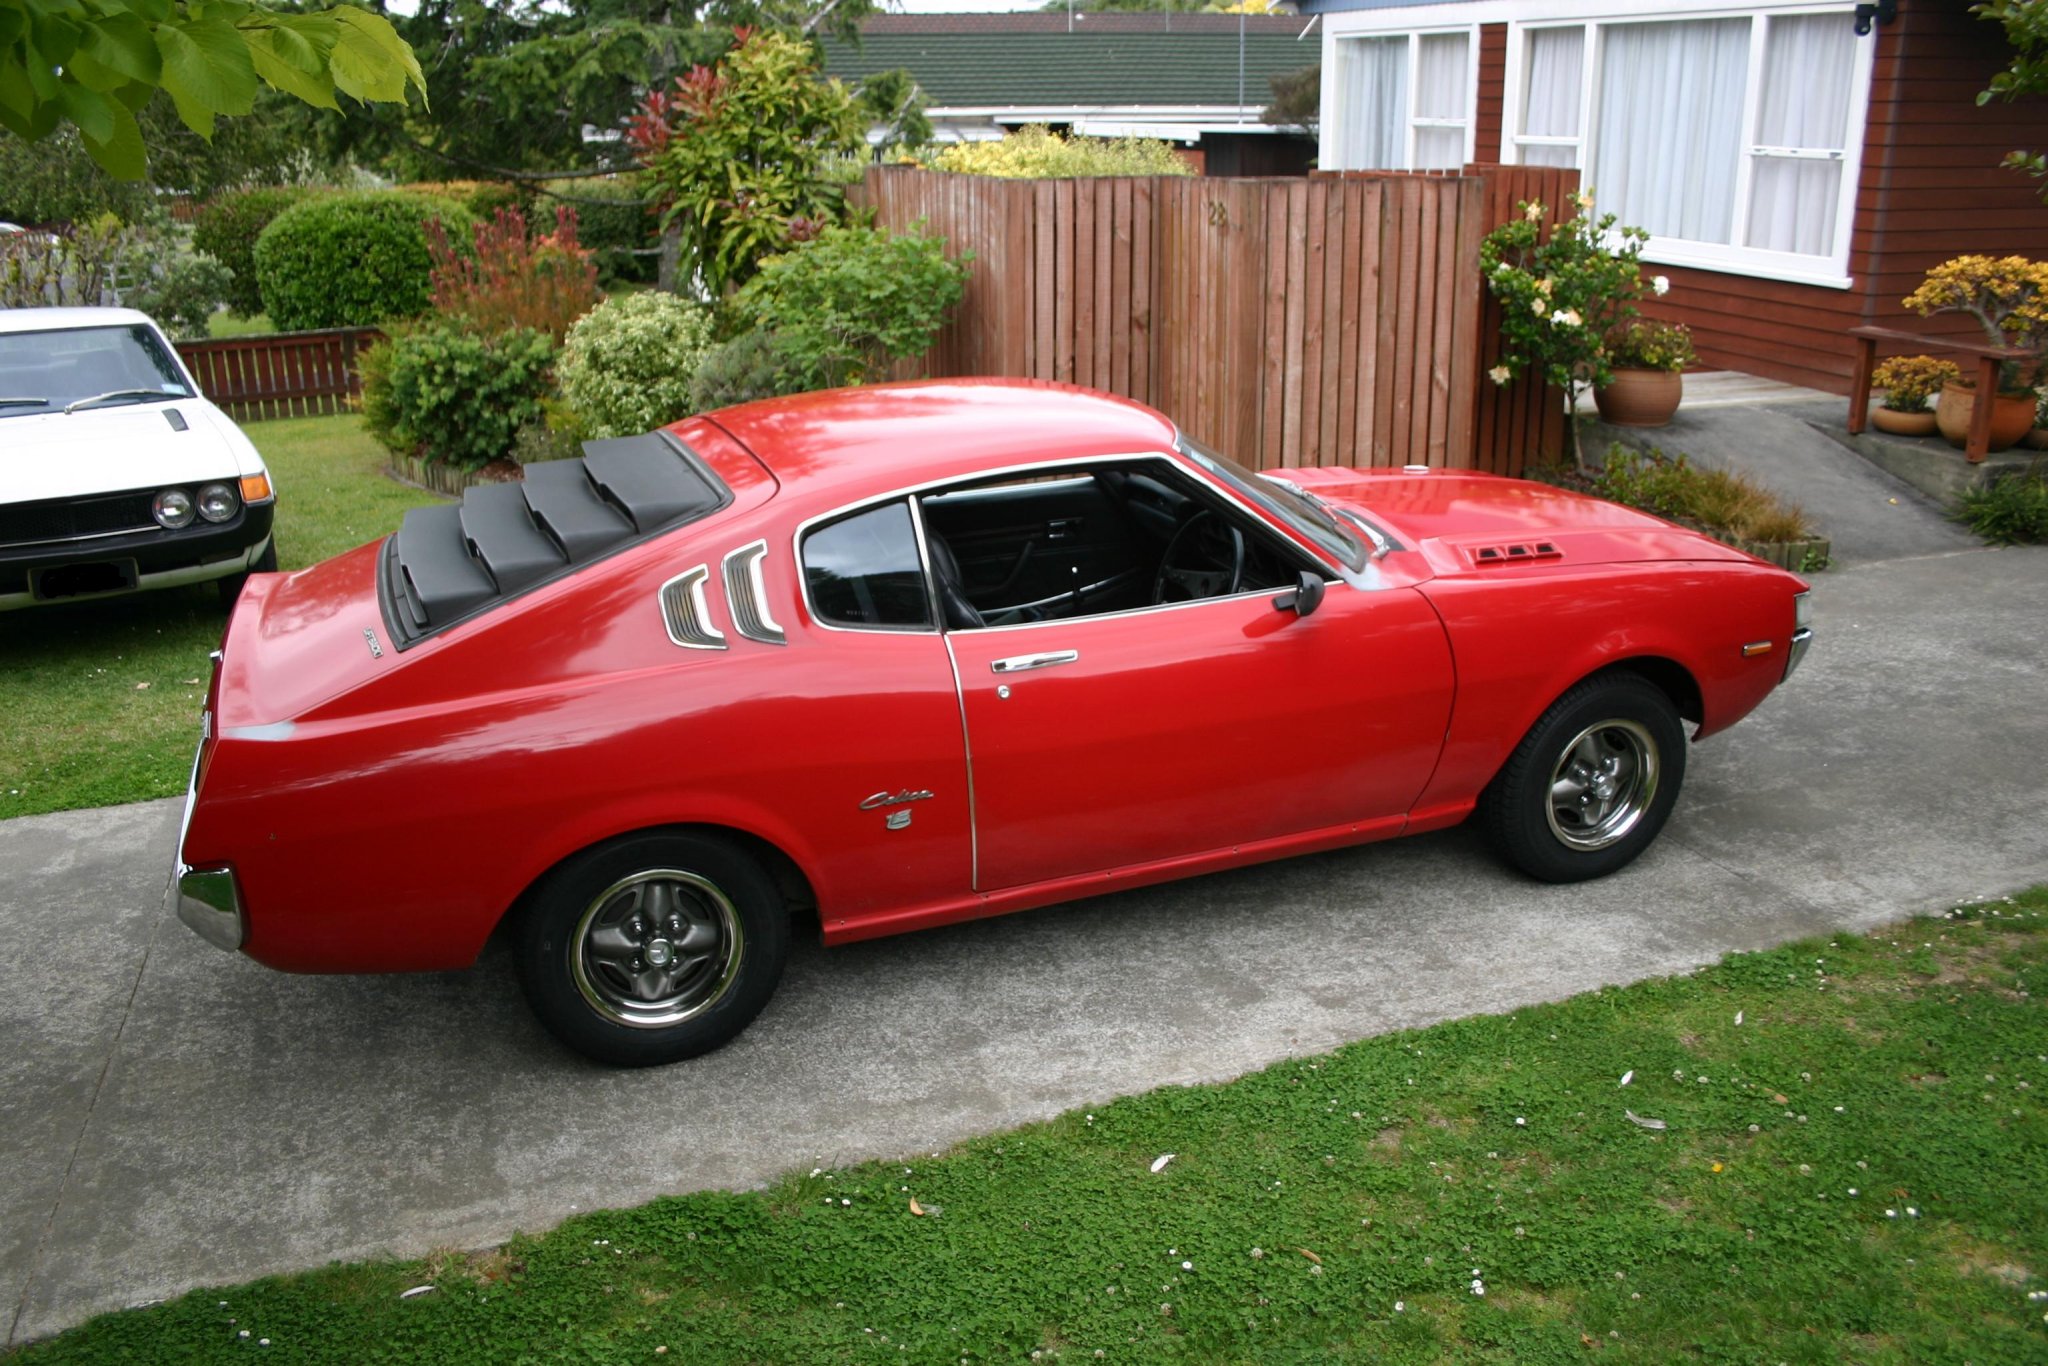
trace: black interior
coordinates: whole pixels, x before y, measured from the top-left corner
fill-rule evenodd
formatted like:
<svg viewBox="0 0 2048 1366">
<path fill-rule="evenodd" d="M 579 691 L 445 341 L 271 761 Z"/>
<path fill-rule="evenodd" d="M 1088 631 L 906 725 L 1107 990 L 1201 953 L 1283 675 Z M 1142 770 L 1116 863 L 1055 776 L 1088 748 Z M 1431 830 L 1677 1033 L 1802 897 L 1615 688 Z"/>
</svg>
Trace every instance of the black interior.
<svg viewBox="0 0 2048 1366">
<path fill-rule="evenodd" d="M 1308 561 L 1294 559 L 1269 537 L 1249 528 L 1240 513 L 1229 511 L 1166 471 L 1128 466 L 1104 466 L 926 496 L 921 503 L 935 578 L 948 626 L 954 629 L 1101 614 L 1168 602 L 1290 585 Z"/>
</svg>

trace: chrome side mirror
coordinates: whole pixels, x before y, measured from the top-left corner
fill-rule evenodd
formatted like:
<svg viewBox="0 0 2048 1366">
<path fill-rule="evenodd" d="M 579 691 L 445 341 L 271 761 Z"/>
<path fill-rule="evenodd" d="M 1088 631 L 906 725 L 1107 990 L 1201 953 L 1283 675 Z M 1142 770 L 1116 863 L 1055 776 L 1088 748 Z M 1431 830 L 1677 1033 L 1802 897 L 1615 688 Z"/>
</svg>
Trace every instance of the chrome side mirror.
<svg viewBox="0 0 2048 1366">
<path fill-rule="evenodd" d="M 1299 573 L 1295 587 L 1273 599 L 1274 609 L 1284 611 L 1292 610 L 1300 617 L 1306 617 L 1314 612 L 1322 602 L 1327 586 L 1320 576 L 1310 571 L 1304 570 Z"/>
</svg>

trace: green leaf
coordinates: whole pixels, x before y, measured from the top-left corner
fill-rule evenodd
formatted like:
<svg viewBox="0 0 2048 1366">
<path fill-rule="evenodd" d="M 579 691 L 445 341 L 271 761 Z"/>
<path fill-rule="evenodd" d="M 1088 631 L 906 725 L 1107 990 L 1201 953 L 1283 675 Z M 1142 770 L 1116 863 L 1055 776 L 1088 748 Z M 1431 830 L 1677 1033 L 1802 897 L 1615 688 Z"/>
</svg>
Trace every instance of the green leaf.
<svg viewBox="0 0 2048 1366">
<path fill-rule="evenodd" d="M 338 109 L 332 82 L 318 65 L 318 55 L 301 35 L 282 30 L 244 30 L 249 40 L 249 52 L 256 74 L 271 86 L 316 107 Z M 304 67 L 297 58 L 309 53 L 317 64 L 311 68 Z"/>
<path fill-rule="evenodd" d="M 403 102 L 408 85 L 426 94 L 425 78 L 411 49 L 384 17 L 343 5 L 329 12 L 340 28 L 330 59 L 335 87 L 361 101 Z"/>
<path fill-rule="evenodd" d="M 73 81 L 65 81 L 60 84 L 58 102 L 65 116 L 77 125 L 82 135 L 90 142 L 109 143 L 115 136 L 115 110 L 119 107 L 104 94 Z"/>
<path fill-rule="evenodd" d="M 116 178 L 128 180 L 140 179 L 146 171 L 146 160 L 140 131 L 134 116 L 123 104 L 110 102 L 113 113 L 113 128 L 108 139 L 99 140 L 81 130 L 83 143 L 95 162 Z"/>
<path fill-rule="evenodd" d="M 81 52 L 95 62 L 127 79 L 154 85 L 160 79 L 161 58 L 148 26 L 130 12 L 112 13 L 88 29 Z M 78 60 L 74 56 L 74 70 Z"/>
<path fill-rule="evenodd" d="M 214 114 L 246 114 L 252 109 L 257 80 L 249 48 L 239 31 L 222 21 L 207 19 L 182 25 L 164 24 L 155 33 L 162 60 L 162 83 L 186 125 L 203 137 L 211 137 Z"/>
</svg>

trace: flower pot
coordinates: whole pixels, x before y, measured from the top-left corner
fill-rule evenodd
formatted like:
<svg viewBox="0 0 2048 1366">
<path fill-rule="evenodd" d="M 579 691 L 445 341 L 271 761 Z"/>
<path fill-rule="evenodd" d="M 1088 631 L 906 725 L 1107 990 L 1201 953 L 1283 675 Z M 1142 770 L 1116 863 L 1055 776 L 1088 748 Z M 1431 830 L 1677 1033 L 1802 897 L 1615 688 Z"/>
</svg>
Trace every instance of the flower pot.
<svg viewBox="0 0 2048 1366">
<path fill-rule="evenodd" d="M 1910 412 L 1902 412 L 1879 405 L 1870 410 L 1871 423 L 1877 430 L 1896 435 L 1917 437 L 1933 435 L 1937 429 L 1935 413 L 1926 409 Z"/>
<path fill-rule="evenodd" d="M 1596 387 L 1594 397 L 1601 419 L 1613 425 L 1650 427 L 1666 425 L 1679 407 L 1683 394 L 1682 375 L 1675 371 L 1616 368 L 1610 384 Z"/>
<path fill-rule="evenodd" d="M 1997 451 L 2011 447 L 2028 434 L 2033 425 L 2035 399 L 2031 395 L 2009 396 L 1995 394 L 1988 450 Z M 1952 382 L 1943 386 L 1936 410 L 1937 425 L 1941 434 L 1953 447 L 1966 447 L 1977 394 L 1972 386 Z"/>
<path fill-rule="evenodd" d="M 2048 450 L 2048 426 L 2034 427 L 2029 433 L 2025 441 L 2026 445 L 2034 449 Z"/>
</svg>

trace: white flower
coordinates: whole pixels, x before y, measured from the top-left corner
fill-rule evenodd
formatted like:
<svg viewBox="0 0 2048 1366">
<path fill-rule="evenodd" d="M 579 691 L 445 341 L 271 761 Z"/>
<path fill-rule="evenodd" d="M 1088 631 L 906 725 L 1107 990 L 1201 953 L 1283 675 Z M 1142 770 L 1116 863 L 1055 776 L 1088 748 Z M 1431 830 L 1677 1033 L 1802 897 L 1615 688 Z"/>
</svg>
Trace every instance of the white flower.
<svg viewBox="0 0 2048 1366">
<path fill-rule="evenodd" d="M 1567 326 L 1577 326 L 1581 324 L 1581 318 L 1576 310 L 1566 309 L 1560 311 L 1554 315 L 1552 320 L 1554 325 Z"/>
<path fill-rule="evenodd" d="M 1656 295 L 1661 296 L 1667 294 L 1670 288 L 1670 282 L 1667 276 L 1659 275 L 1652 278 L 1652 289 Z"/>
<path fill-rule="evenodd" d="M 1526 1127 L 1526 1121 L 1525 1117 L 1517 1116 L 1514 1121 L 1516 1126 L 1521 1127 Z"/>
<path fill-rule="evenodd" d="M 1482 1297 L 1485 1295 L 1485 1289 L 1482 1281 L 1478 1279 L 1473 1279 L 1470 1286 L 1472 1295 Z"/>
<path fill-rule="evenodd" d="M 1533 222 L 1540 220 L 1544 212 L 1544 207 L 1540 201 L 1530 201 L 1524 207 L 1524 215 L 1527 220 Z"/>
<path fill-rule="evenodd" d="M 1534 314 L 1539 317 L 1545 316 L 1549 306 L 1545 299 L 1539 297 L 1531 301 L 1531 307 Z"/>
<path fill-rule="evenodd" d="M 1405 1311 L 1405 1302 L 1397 1300 L 1394 1304 L 1394 1311 L 1398 1313 Z"/>
<path fill-rule="evenodd" d="M 1192 1271 L 1193 1268 L 1191 1260 L 1183 1260 L 1180 1267 L 1185 1271 Z"/>
<path fill-rule="evenodd" d="M 1491 369 L 1488 373 L 1490 380 L 1497 385 L 1504 385 L 1510 380 L 1511 376 L 1508 366 L 1500 365 Z"/>
</svg>

